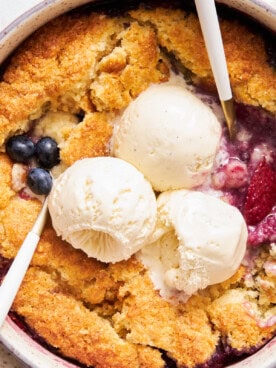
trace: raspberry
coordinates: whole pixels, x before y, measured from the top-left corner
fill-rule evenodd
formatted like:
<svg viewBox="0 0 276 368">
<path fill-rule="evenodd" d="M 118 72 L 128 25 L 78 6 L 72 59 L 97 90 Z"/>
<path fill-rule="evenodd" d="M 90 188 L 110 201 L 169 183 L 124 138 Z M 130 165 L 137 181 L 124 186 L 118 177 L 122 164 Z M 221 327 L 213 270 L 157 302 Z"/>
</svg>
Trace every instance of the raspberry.
<svg viewBox="0 0 276 368">
<path fill-rule="evenodd" d="M 276 205 L 268 216 L 266 216 L 264 220 L 260 222 L 257 226 L 253 227 L 249 227 L 249 233 L 248 242 L 249 244 L 254 246 L 265 243 L 266 242 L 275 242 L 276 240 Z"/>
<path fill-rule="evenodd" d="M 244 216 L 246 221 L 248 225 L 256 225 L 268 215 L 272 209 L 276 202 L 276 173 L 266 161 L 265 158 L 259 163 L 252 176 L 249 186 L 245 202 L 244 211 Z"/>
</svg>

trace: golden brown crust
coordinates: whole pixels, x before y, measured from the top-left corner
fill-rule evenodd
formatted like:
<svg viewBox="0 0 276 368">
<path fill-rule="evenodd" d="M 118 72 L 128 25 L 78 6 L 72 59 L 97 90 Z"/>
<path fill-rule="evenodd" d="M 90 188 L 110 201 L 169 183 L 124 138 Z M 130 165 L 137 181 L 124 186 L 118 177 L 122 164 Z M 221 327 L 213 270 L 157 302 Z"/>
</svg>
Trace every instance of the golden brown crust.
<svg viewBox="0 0 276 368">
<path fill-rule="evenodd" d="M 119 35 L 120 43 L 113 51 L 99 62 L 96 69 L 97 77 L 91 82 L 91 99 L 99 111 L 105 110 L 106 111 L 123 108 L 129 104 L 131 100 L 148 87 L 149 83 L 157 83 L 168 79 L 169 72 L 169 68 L 160 69 L 163 64 L 154 30 L 148 26 L 140 26 L 137 22 L 133 22 L 126 30 Z"/>
<path fill-rule="evenodd" d="M 38 119 L 48 108 L 52 111 L 60 110 L 76 113 L 82 110 L 89 113 L 98 110 L 110 111 L 123 108 L 135 97 L 151 83 L 166 80 L 169 75 L 169 69 L 159 67 L 162 60 L 154 31 L 149 27 L 141 27 L 135 21 L 125 30 L 125 18 L 109 18 L 103 15 L 93 14 L 89 16 L 81 16 L 77 17 L 63 16 L 40 29 L 28 40 L 24 44 L 15 55 L 6 71 L 0 84 L 0 146 L 7 136 L 19 131 L 27 130 L 33 120 Z"/>
<path fill-rule="evenodd" d="M 65 144 L 62 148 L 60 153 L 61 159 L 65 165 L 69 166 L 79 159 L 87 157 L 104 156 L 110 152 L 108 144 L 112 134 L 112 127 L 108 120 L 108 116 L 104 113 L 89 113 L 91 114 L 86 114 L 85 119 L 73 130 Z"/>
<path fill-rule="evenodd" d="M 85 364 L 95 367 L 116 368 L 122 368 L 127 367 L 134 368 L 138 368 L 139 364 L 136 349 L 129 343 L 121 339 L 116 333 L 108 321 L 103 318 L 99 317 L 97 313 L 86 308 L 81 301 L 77 300 L 65 291 L 60 289 L 59 284 L 47 273 L 40 269 L 35 268 L 31 268 L 27 274 L 20 293 L 15 302 L 15 307 L 18 312 L 25 317 L 26 321 L 42 336 L 46 336 L 49 343 L 59 348 L 60 352 L 70 357 L 77 358 Z M 26 303 L 27 299 L 32 300 L 31 304 Z M 41 303 L 43 303 L 44 309 L 41 308 Z M 58 320 L 58 329 L 56 328 Z"/>
<path fill-rule="evenodd" d="M 12 163 L 5 154 L 0 154 L 0 179 L 1 184 L 0 205 L 0 211 L 2 210 L 8 205 L 11 198 L 14 194 L 13 189 L 12 191 L 11 186 L 12 174 L 11 176 Z"/>
<path fill-rule="evenodd" d="M 235 21 L 222 20 L 220 23 L 231 82 L 235 99 L 239 102 L 256 106 L 260 106 L 276 114 L 276 75 L 274 71 L 268 64 L 263 41 L 261 37 L 249 31 L 247 27 Z M 214 82 L 198 20 L 194 14 L 185 15 L 181 10 L 171 10 L 159 8 L 155 10 L 140 10 L 131 12 L 132 16 L 142 22 L 150 22 L 157 29 L 158 42 L 176 57 L 186 67 L 194 73 L 198 80 L 205 85 L 214 88 Z"/>
<path fill-rule="evenodd" d="M 134 258 L 126 262 L 106 265 L 86 256 L 82 251 L 76 250 L 56 236 L 49 222 L 44 232 L 32 262 L 31 267 L 13 307 L 19 314 L 24 316 L 29 324 L 52 345 L 59 348 L 61 353 L 79 360 L 84 363 L 101 367 L 122 367 L 126 366 L 163 367 L 160 353 L 151 346 L 167 351 L 168 355 L 182 364 L 191 367 L 210 359 L 221 336 L 226 336 L 234 349 L 248 349 L 262 343 L 262 338 L 269 338 L 274 330 L 260 327 L 244 307 L 243 301 L 253 302 L 249 292 L 244 287 L 243 280 L 245 271 L 243 267 L 230 279 L 223 283 L 209 287 L 199 295 L 195 295 L 185 304 L 174 305 L 167 302 L 155 291 L 147 273 Z M 1 254 L 8 258 L 13 257 L 30 227 L 41 205 L 37 200 L 24 200 L 14 196 L 5 209 L 1 223 L 4 228 L 5 239 L 1 247 Z M 95 327 L 104 329 L 103 337 L 95 341 Z M 105 338 L 113 342 L 114 351 L 110 353 Z M 239 284 L 241 297 L 231 297 L 231 293 L 236 292 Z M 266 262 L 269 257 L 265 252 L 261 263 Z M 55 327 L 58 322 L 60 331 L 55 332 Z M 255 302 L 257 310 L 261 308 Z"/>
<path fill-rule="evenodd" d="M 199 307 L 193 308 L 189 311 L 180 308 L 169 303 L 160 297 L 158 291 L 153 290 L 152 284 L 147 274 L 134 277 L 121 287 L 119 296 L 125 298 L 121 312 L 114 315 L 113 319 L 115 323 L 114 328 L 119 331 L 127 329 L 126 339 L 136 344 L 145 344 L 155 346 L 167 352 L 169 356 L 180 364 L 188 367 L 192 367 L 196 364 L 203 363 L 209 359 L 213 353 L 218 342 L 219 332 L 217 331 L 213 332 L 204 309 Z M 199 344 L 194 344 L 195 339 L 201 342 Z"/>
<path fill-rule="evenodd" d="M 7 206 L 1 214 L 1 223 L 3 227 L 3 231 L 5 239 L 1 243 L 1 252 L 5 257 L 9 258 L 13 258 L 22 243 L 28 232 L 31 228 L 36 218 L 41 206 L 40 202 L 36 200 L 25 200 L 20 198 L 17 196 L 12 198 Z"/>
<path fill-rule="evenodd" d="M 261 327 L 256 323 L 256 319 L 251 316 L 246 306 L 251 295 L 248 296 L 244 290 L 235 289 L 227 292 L 213 302 L 209 309 L 210 317 L 213 324 L 220 330 L 222 335 L 228 340 L 231 347 L 240 351 L 241 349 L 250 350 L 251 347 L 256 347 L 261 346 L 263 342 L 273 336 L 274 327 Z"/>
<path fill-rule="evenodd" d="M 147 25 L 142 25 L 124 18 L 110 18 L 97 14 L 76 17 L 64 16 L 37 31 L 35 35 L 27 41 L 16 54 L 6 72 L 0 85 L 0 144 L 2 144 L 8 134 L 28 129 L 31 121 L 42 115 L 45 109 L 69 111 L 75 113 L 81 110 L 91 112 L 96 109 L 100 111 L 109 111 L 123 108 L 151 83 L 165 81 L 168 77 L 168 68 L 159 49 L 159 45 L 175 55 L 178 60 L 195 74 L 198 81 L 214 89 L 214 84 L 209 63 L 197 18 L 192 14 L 188 15 L 179 10 L 160 9 L 154 10 L 140 10 L 131 12 L 132 17 Z M 262 107 L 274 113 L 276 112 L 276 78 L 275 73 L 266 62 L 266 55 L 262 38 L 249 32 L 247 28 L 234 21 L 221 21 L 221 26 L 233 90 L 237 101 Z M 126 21 L 131 23 L 126 26 Z"/>
<path fill-rule="evenodd" d="M 256 261 L 251 285 L 246 282 L 246 268 L 242 266 L 232 278 L 218 285 L 213 285 L 190 298 L 187 303 L 175 305 L 164 300 L 154 288 L 147 272 L 134 257 L 128 261 L 107 265 L 90 258 L 57 237 L 49 221 L 44 231 L 28 272 L 12 308 L 23 317 L 31 327 L 64 355 L 96 368 L 113 367 L 160 368 L 166 366 L 162 356 L 163 351 L 180 366 L 191 368 L 210 359 L 221 341 L 228 341 L 231 347 L 240 351 L 260 345 L 275 332 L 275 327 L 262 327 L 248 309 L 248 304 L 262 317 L 272 312 L 275 301 L 276 276 L 265 271 L 265 262 L 275 261 L 266 248 Z M 158 9 L 131 12 L 132 18 L 111 18 L 98 14 L 60 17 L 38 31 L 16 53 L 0 84 L 0 145 L 15 132 L 28 129 L 31 123 L 48 111 L 67 111 L 74 114 L 85 111 L 85 118 L 68 132 L 68 138 L 61 148 L 61 160 L 67 166 L 81 158 L 107 155 L 112 131 L 111 123 L 116 114 L 151 83 L 166 81 L 169 75 L 169 64 L 159 47 L 164 47 L 196 75 L 195 80 L 213 89 L 214 85 L 198 22 L 194 14 L 184 16 L 183 11 Z M 275 113 L 275 76 L 265 61 L 264 45 L 261 39 L 236 22 L 222 21 L 221 24 L 234 92 L 238 101 L 263 107 Z M 41 203 L 34 199 L 23 199 L 11 189 L 11 176 L 12 164 L 5 154 L 0 154 L 0 253 L 7 258 L 14 257 L 41 207 Z"/>
</svg>

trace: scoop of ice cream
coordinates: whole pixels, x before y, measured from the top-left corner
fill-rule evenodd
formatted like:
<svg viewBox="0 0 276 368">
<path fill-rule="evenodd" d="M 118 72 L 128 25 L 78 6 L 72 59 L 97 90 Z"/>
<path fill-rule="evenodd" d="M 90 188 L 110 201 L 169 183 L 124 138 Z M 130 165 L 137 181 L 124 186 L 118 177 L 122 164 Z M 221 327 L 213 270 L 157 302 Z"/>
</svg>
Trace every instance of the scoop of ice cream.
<svg viewBox="0 0 276 368">
<path fill-rule="evenodd" d="M 60 236 L 74 247 L 81 249 L 90 256 L 104 262 L 115 262 L 127 259 L 144 245 L 154 228 L 156 220 L 156 198 L 151 186 L 141 173 L 132 165 L 119 159 L 110 157 L 98 157 L 96 158 L 89 158 L 77 161 L 55 180 L 49 198 L 49 209 L 54 229 Z"/>
<path fill-rule="evenodd" d="M 124 159 L 138 168 L 151 183 L 156 192 L 184 188 L 189 189 L 201 185 L 211 170 L 221 135 L 221 126 L 212 110 L 190 92 L 182 86 L 168 83 L 157 85 L 152 85 L 127 107 L 114 131 L 114 156 Z"/>
<path fill-rule="evenodd" d="M 171 298 L 177 296 L 184 301 L 197 291 L 210 285 L 222 282 L 231 277 L 237 270 L 245 254 L 247 237 L 247 228 L 244 220 L 238 209 L 215 197 L 200 192 L 183 190 L 163 192 L 157 199 L 158 212 L 156 228 L 152 236 L 152 243 L 146 246 L 139 252 L 138 257 L 149 270 L 154 284 L 164 297 Z"/>
</svg>

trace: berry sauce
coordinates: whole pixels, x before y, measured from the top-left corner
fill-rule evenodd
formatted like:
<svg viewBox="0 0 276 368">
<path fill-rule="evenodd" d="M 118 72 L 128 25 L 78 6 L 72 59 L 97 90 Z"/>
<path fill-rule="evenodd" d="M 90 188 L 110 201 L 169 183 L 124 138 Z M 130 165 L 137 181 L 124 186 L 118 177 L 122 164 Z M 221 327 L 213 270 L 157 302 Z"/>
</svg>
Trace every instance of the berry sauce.
<svg viewBox="0 0 276 368">
<path fill-rule="evenodd" d="M 253 184 L 253 176 L 256 176 L 256 172 L 264 160 L 267 167 L 265 173 L 270 169 L 271 175 L 263 175 L 260 182 L 255 184 L 256 188 L 256 192 L 260 192 L 260 199 L 262 192 L 261 186 L 265 186 L 270 188 L 270 204 L 268 208 L 265 208 L 265 215 L 252 226 L 249 221 L 248 226 L 249 237 L 248 240 L 248 245 L 257 246 L 267 242 L 272 242 L 276 241 L 276 184 L 275 180 L 276 176 L 276 118 L 269 113 L 257 107 L 236 104 L 236 110 L 238 125 L 238 132 L 234 142 L 230 142 L 226 128 L 224 128 L 220 146 L 215 161 L 210 182 L 204 187 L 198 189 L 201 190 L 210 190 L 221 191 L 221 196 L 231 204 L 235 206 L 240 210 L 242 214 L 245 214 L 245 205 L 249 198 L 250 192 L 255 191 Z M 260 203 L 260 207 L 265 205 Z"/>
</svg>

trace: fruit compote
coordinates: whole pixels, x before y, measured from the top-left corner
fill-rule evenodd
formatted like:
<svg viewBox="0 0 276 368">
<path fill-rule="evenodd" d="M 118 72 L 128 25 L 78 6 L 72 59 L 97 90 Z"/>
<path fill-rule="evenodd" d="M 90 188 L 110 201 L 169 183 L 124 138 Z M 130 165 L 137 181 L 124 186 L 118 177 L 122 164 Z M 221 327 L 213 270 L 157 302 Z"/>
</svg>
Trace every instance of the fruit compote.
<svg viewBox="0 0 276 368">
<path fill-rule="evenodd" d="M 238 131 L 235 141 L 231 142 L 228 138 L 226 129 L 224 129 L 224 135 L 221 142 L 221 146 L 217 155 L 214 167 L 212 174 L 211 187 L 222 191 L 230 203 L 238 207 L 243 214 L 247 223 L 249 233 L 248 246 L 256 246 L 268 242 L 272 242 L 276 241 L 276 130 L 276 122 L 273 116 L 258 108 L 239 104 L 235 107 L 237 111 Z"/>
</svg>

